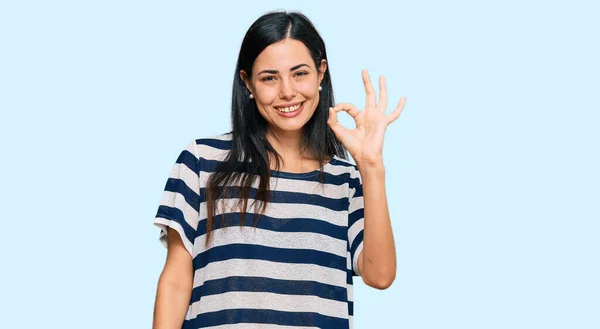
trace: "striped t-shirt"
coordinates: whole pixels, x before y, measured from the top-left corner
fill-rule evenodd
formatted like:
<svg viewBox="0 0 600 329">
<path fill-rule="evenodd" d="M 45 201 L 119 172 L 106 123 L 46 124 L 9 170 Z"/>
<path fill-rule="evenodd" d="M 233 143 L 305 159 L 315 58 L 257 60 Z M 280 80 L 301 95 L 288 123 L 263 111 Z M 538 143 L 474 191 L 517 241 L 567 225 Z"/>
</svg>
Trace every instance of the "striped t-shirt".
<svg viewBox="0 0 600 329">
<path fill-rule="evenodd" d="M 319 170 L 306 173 L 293 173 L 271 170 L 270 201 L 264 214 L 258 221 L 255 229 L 253 214 L 261 211 L 251 206 L 258 187 L 258 179 L 254 181 L 243 226 L 239 225 L 239 209 L 226 213 L 226 223 L 231 226 L 221 227 L 221 201 L 218 206 L 209 246 L 205 248 L 207 208 L 204 198 L 207 179 L 231 149 L 231 133 L 191 140 L 178 157 L 167 181 L 154 222 L 160 229 L 159 241 L 167 248 L 167 226 L 176 230 L 193 259 L 193 289 L 183 328 L 217 328 L 224 329 L 271 328 L 275 329 L 290 328 L 353 328 L 353 276 L 360 276 L 356 263 L 363 246 L 364 213 L 361 176 L 355 165 L 335 155 L 324 167 L 324 185 L 319 184 Z M 226 199 L 226 209 L 232 209 L 239 199 Z"/>
</svg>

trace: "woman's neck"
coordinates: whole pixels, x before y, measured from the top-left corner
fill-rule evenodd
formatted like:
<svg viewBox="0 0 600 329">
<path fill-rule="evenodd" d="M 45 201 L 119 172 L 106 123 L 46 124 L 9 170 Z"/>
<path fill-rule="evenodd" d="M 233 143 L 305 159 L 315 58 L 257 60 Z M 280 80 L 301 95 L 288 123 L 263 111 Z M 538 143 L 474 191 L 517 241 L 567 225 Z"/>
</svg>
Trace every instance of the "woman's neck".
<svg viewBox="0 0 600 329">
<path fill-rule="evenodd" d="M 279 170 L 289 172 L 296 172 L 300 173 L 313 171 L 320 167 L 318 161 L 305 156 L 307 155 L 301 153 L 300 145 L 302 136 L 300 132 L 278 132 L 268 131 L 266 137 L 273 147 L 281 157 L 284 163 L 280 163 Z M 271 169 L 276 169 L 276 158 L 270 155 L 270 165 Z"/>
</svg>

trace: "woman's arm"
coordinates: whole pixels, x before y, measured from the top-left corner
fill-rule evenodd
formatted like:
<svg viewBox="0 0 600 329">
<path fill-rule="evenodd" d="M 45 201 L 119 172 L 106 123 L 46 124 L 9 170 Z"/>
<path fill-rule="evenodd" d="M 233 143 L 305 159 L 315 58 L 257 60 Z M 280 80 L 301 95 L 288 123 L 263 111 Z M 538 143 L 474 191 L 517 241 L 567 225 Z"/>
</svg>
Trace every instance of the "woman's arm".
<svg viewBox="0 0 600 329">
<path fill-rule="evenodd" d="M 159 279 L 154 310 L 153 329 L 181 329 L 188 308 L 193 286 L 193 267 L 192 260 L 189 253 L 185 248 L 178 232 L 169 227 L 167 235 L 168 241 L 168 247 L 166 263 Z"/>
<path fill-rule="evenodd" d="M 358 258 L 358 267 L 365 284 L 378 289 L 387 289 L 393 282 L 396 275 L 396 258 L 395 247 L 386 196 L 385 181 L 385 170 L 383 165 L 383 161 L 369 164 L 361 163 L 357 163 L 362 180 L 363 190 L 364 214 L 364 226 L 363 249 Z"/>
<path fill-rule="evenodd" d="M 365 109 L 361 111 L 349 103 L 341 103 L 329 109 L 328 125 L 349 152 L 356 163 L 362 179 L 364 217 L 363 238 L 363 249 L 357 260 L 357 265 L 364 282 L 370 286 L 381 289 L 389 287 L 395 279 L 396 271 L 396 255 L 385 190 L 385 172 L 382 156 L 384 135 L 388 126 L 399 117 L 405 105 L 406 97 L 401 98 L 395 110 L 389 114 L 385 114 L 387 106 L 387 91 L 385 78 L 380 75 L 379 80 L 380 92 L 378 101 L 367 70 L 363 70 L 362 74 L 366 95 Z M 338 111 L 345 111 L 355 119 L 356 128 L 352 129 L 345 128 L 337 119 Z"/>
</svg>

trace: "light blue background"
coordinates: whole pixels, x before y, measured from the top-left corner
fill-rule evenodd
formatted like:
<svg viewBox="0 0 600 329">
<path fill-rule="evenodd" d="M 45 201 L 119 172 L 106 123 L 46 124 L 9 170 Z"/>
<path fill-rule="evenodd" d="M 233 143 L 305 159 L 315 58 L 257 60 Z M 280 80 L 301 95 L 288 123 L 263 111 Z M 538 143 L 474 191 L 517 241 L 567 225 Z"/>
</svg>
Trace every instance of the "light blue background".
<svg viewBox="0 0 600 329">
<path fill-rule="evenodd" d="M 262 14 L 273 9 L 301 10 L 313 21 L 326 42 L 336 101 L 365 105 L 360 69 L 368 68 L 374 81 L 380 73 L 387 77 L 390 112 L 402 95 L 409 99 L 400 118 L 387 129 L 384 151 L 388 197 L 398 255 L 398 276 L 390 289 L 379 292 L 357 281 L 355 291 L 355 328 L 600 328 L 599 239 L 599 110 L 600 78 L 598 39 L 600 10 L 592 2 L 568 1 L 454 1 L 363 1 L 359 2 L 291 1 L 212 2 L 192 1 L 3 1 L 0 7 L 0 107 L 2 115 L 2 240 L 1 316 L 3 328 L 150 328 L 157 282 L 167 252 L 158 241 L 159 231 L 152 223 L 168 174 L 182 148 L 190 139 L 228 131 L 232 78 L 241 40 L 249 25 Z M 349 117 L 341 112 L 340 119 L 351 128 Z"/>
</svg>

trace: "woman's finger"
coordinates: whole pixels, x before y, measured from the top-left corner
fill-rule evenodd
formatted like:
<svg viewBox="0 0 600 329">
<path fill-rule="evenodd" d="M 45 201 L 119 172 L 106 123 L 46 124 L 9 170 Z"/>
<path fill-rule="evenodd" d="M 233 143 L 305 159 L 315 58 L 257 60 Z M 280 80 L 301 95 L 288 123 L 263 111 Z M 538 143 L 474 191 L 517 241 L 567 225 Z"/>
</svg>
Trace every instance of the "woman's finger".
<svg viewBox="0 0 600 329">
<path fill-rule="evenodd" d="M 339 103 L 333 108 L 336 113 L 340 111 L 346 111 L 351 117 L 356 118 L 361 112 L 360 110 L 356 108 L 353 104 L 349 103 Z"/>
<path fill-rule="evenodd" d="M 334 133 L 339 140 L 343 142 L 348 137 L 350 133 L 348 129 L 341 124 L 338 120 L 337 116 L 337 112 L 333 109 L 335 108 L 330 107 L 329 110 L 329 116 L 327 122 L 327 123 Z"/>
<path fill-rule="evenodd" d="M 396 120 L 400 115 L 405 105 L 406 101 L 406 97 L 404 95 L 400 100 L 395 110 L 386 116 L 388 119 L 388 124 L 389 124 Z"/>
<path fill-rule="evenodd" d="M 366 94 L 366 99 L 365 108 L 367 109 L 374 108 L 376 105 L 376 95 L 367 70 L 365 68 L 362 72 L 362 76 Z"/>
<path fill-rule="evenodd" d="M 377 106 L 381 111 L 384 114 L 387 107 L 387 89 L 385 77 L 383 75 L 379 77 L 379 100 Z"/>
</svg>

